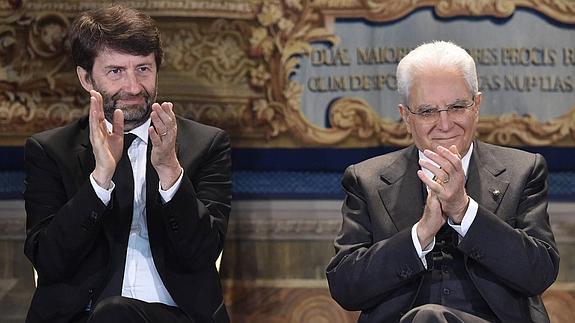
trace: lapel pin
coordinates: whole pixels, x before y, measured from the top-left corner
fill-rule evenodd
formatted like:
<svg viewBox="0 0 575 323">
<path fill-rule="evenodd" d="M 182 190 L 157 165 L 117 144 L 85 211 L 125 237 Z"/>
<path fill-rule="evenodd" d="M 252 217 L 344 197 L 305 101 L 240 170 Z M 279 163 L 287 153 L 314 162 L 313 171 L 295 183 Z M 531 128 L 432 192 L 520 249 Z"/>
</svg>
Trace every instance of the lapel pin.
<svg viewBox="0 0 575 323">
<path fill-rule="evenodd" d="M 491 189 L 492 198 L 496 201 L 500 198 L 501 194 L 501 191 L 497 189 L 493 189 L 492 191 Z"/>
</svg>

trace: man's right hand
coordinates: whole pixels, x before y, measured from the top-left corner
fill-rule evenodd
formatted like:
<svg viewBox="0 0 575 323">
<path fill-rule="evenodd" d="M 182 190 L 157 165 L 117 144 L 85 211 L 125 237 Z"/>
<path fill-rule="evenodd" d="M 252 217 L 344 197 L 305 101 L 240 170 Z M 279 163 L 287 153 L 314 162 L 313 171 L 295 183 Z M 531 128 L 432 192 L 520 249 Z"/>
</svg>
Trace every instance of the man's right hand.
<svg viewBox="0 0 575 323">
<path fill-rule="evenodd" d="M 89 119 L 90 135 L 90 139 L 95 159 L 95 168 L 92 174 L 94 179 L 101 188 L 108 189 L 111 185 L 111 180 L 115 171 L 116 165 L 122 156 L 124 135 L 124 119 L 123 112 L 118 109 L 114 110 L 112 125 L 113 132 L 109 133 L 105 123 L 105 117 L 103 107 L 103 98 L 99 92 L 93 90 L 91 91 Z"/>
<path fill-rule="evenodd" d="M 418 223 L 417 228 L 417 235 L 422 249 L 424 249 L 430 244 L 437 233 L 445 223 L 447 219 L 443 214 L 440 201 L 436 194 L 432 191 L 429 191 L 422 217 Z M 427 176 L 420 170 L 418 172 L 418 176 Z"/>
</svg>

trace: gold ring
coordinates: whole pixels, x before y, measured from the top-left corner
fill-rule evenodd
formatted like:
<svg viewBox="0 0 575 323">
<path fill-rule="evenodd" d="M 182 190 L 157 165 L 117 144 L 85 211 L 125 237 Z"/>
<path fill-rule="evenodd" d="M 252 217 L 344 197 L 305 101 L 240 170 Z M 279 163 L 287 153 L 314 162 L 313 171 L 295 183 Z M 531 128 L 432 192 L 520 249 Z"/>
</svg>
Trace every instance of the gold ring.
<svg viewBox="0 0 575 323">
<path fill-rule="evenodd" d="M 159 135 L 162 137 L 166 135 L 167 135 L 167 131 L 161 134 Z"/>
<path fill-rule="evenodd" d="M 448 175 L 446 179 L 441 180 L 438 176 L 435 176 L 431 179 L 434 181 L 439 184 L 445 184 L 449 182 L 450 181 L 450 177 Z"/>
</svg>

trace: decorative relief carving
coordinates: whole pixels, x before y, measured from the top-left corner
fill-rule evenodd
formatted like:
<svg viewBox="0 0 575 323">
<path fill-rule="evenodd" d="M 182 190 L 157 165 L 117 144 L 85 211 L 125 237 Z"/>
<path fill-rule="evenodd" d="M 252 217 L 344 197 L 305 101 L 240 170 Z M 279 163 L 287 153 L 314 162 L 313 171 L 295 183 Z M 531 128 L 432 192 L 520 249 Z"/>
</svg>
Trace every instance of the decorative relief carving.
<svg viewBox="0 0 575 323">
<path fill-rule="evenodd" d="M 282 2 L 263 2 L 256 17 L 261 27 L 255 27 L 252 31 L 250 41 L 252 54 L 256 57 L 262 57 L 267 65 L 267 70 L 262 68 L 254 74 L 267 75 L 274 75 L 273 79 L 264 85 L 265 100 L 257 100 L 253 102 L 253 109 L 256 113 L 256 120 L 263 123 L 266 127 L 265 133 L 268 140 L 283 133 L 288 132 L 304 145 L 332 144 L 337 142 L 332 135 L 334 131 L 330 129 L 319 128 L 307 121 L 301 110 L 301 97 L 303 90 L 303 86 L 289 78 L 299 65 L 300 56 L 308 54 L 311 50 L 311 41 L 325 41 L 335 45 L 337 37 L 329 33 L 325 27 L 319 12 L 313 9 L 308 1 L 291 0 Z M 261 87 L 261 78 L 251 78 L 251 84 L 255 87 Z"/>
<path fill-rule="evenodd" d="M 300 57 L 310 53 L 310 42 L 321 41 L 335 45 L 338 41 L 337 37 L 326 30 L 317 1 L 313 7 L 308 3 L 295 0 L 282 3 L 271 2 L 263 4 L 257 17 L 261 27 L 253 29 L 250 41 L 252 52 L 263 57 L 268 67 L 268 73 L 277 77 L 265 85 L 266 99 L 253 102 L 253 107 L 258 120 L 267 126 L 266 139 L 271 140 L 285 132 L 295 137 L 303 145 L 332 146 L 406 145 L 411 142 L 411 137 L 401 122 L 379 117 L 364 99 L 358 98 L 342 98 L 333 103 L 328 114 L 331 128 L 320 128 L 310 123 L 301 112 L 302 85 L 289 78 L 298 66 Z M 575 137 L 575 127 L 573 123 L 575 108 L 568 114 L 544 124 L 531 116 L 506 115 L 491 117 L 481 117 L 478 134 L 485 141 L 509 145 L 573 145 Z M 368 15 L 370 19 L 385 21 L 396 19 L 420 7 L 435 4 L 436 13 L 444 16 L 467 15 L 509 16 L 515 7 L 514 1 L 498 1 L 494 0 L 476 1 L 455 0 L 425 1 L 366 0 L 364 6 L 369 10 Z M 553 17 L 564 21 L 562 13 L 572 13 L 573 7 L 569 4 L 560 5 L 561 1 L 547 1 L 543 2 L 531 1 L 538 4 L 537 9 L 554 7 Z M 341 1 L 336 4 L 319 3 L 333 10 L 337 4 L 350 6 L 357 5 L 357 1 Z M 262 83 L 260 79 L 252 77 L 252 85 L 259 87 Z"/>
<path fill-rule="evenodd" d="M 52 12 L 44 12 L 39 14 L 19 13 L 0 17 L 0 102 L 0 132 L 7 135 L 7 139 L 2 138 L 4 144 L 12 144 L 12 139 L 15 134 L 28 134 L 39 130 L 57 126 L 67 123 L 77 118 L 84 113 L 83 107 L 87 105 L 87 101 L 79 100 L 76 95 L 75 86 L 66 75 L 62 74 L 63 67 L 72 69 L 67 63 L 64 42 L 66 33 L 69 26 L 69 20 L 61 14 Z M 62 99 L 65 94 L 67 99 Z"/>
<path fill-rule="evenodd" d="M 319 127 L 309 122 L 300 110 L 303 85 L 291 79 L 302 57 L 309 54 L 313 41 L 337 45 L 338 39 L 329 28 L 331 19 L 326 16 L 359 17 L 379 21 L 391 21 L 422 7 L 433 7 L 438 15 L 446 17 L 476 15 L 502 17 L 511 15 L 516 7 L 531 8 L 563 23 L 575 23 L 575 2 L 563 0 L 410 0 L 301 0 L 243 1 L 220 1 L 210 7 L 203 1 L 187 1 L 185 9 L 181 1 L 127 1 L 128 5 L 150 12 L 159 22 L 163 32 L 166 52 L 166 65 L 162 72 L 160 84 L 161 94 L 174 101 L 182 115 L 230 130 L 235 145 L 255 147 L 318 146 L 361 147 L 379 145 L 406 145 L 412 141 L 404 125 L 397 121 L 381 117 L 361 98 L 348 97 L 337 100 L 329 107 L 328 116 L 330 128 Z M 65 34 L 73 14 L 102 4 L 75 0 L 45 2 L 32 0 L 12 1 L 0 0 L 0 133 L 0 144 L 23 144 L 23 138 L 31 133 L 67 123 L 85 113 L 87 106 L 87 98 L 77 81 L 64 49 Z M 481 117 L 477 134 L 485 141 L 509 145 L 558 145 L 573 146 L 575 142 L 575 107 L 565 115 L 543 124 L 532 116 L 505 115 Z M 234 14 L 225 10 L 233 7 L 241 9 Z M 217 17 L 185 20 L 180 17 L 199 17 Z"/>
<path fill-rule="evenodd" d="M 66 124 L 87 113 L 88 97 L 79 85 L 65 49 L 66 34 L 71 18 L 58 13 L 43 12 L 37 13 L 17 12 L 7 16 L 0 16 L 0 134 L 0 143 L 4 145 L 22 145 L 25 137 L 32 133 Z M 182 115 L 240 132 L 243 111 L 250 111 L 246 107 L 247 98 L 238 97 L 237 92 L 253 95 L 247 83 L 250 71 L 257 64 L 248 57 L 248 40 L 245 36 L 250 25 L 246 21 L 218 19 L 198 19 L 198 23 L 186 23 L 184 28 L 165 28 L 166 64 L 162 70 L 162 79 L 174 79 L 172 89 L 160 84 L 161 92 L 176 93 L 175 98 L 167 97 L 181 107 Z M 187 83 L 205 84 L 204 88 L 214 88 L 209 102 L 190 103 L 189 97 L 195 97 L 187 91 Z M 232 92 L 233 98 L 226 98 L 225 92 Z M 214 100 L 213 95 L 223 101 Z M 181 94 L 186 94 L 183 100 Z M 182 25 L 168 25 L 178 27 Z"/>
<path fill-rule="evenodd" d="M 244 35 L 248 29 L 247 23 L 240 21 L 230 21 L 222 19 L 217 19 L 207 25 L 193 22 L 182 25 L 177 30 L 172 25 L 164 37 L 166 61 L 167 68 L 179 72 L 184 72 L 196 81 L 210 85 L 224 86 L 245 84 L 247 72 L 256 65 L 247 55 L 248 42 Z"/>
<path fill-rule="evenodd" d="M 168 13 L 173 16 L 223 16 L 248 18 L 252 17 L 252 1 L 232 0 L 220 0 L 216 1 L 204 0 L 164 0 L 160 1 L 152 0 L 123 0 L 122 3 L 128 6 L 154 14 L 155 13 Z M 73 13 L 96 8 L 102 5 L 103 1 L 67 0 L 52 1 L 40 0 L 0 0 L 0 16 L 3 10 L 10 10 L 21 9 L 29 11 L 53 11 Z"/>
<path fill-rule="evenodd" d="M 374 21 L 391 21 L 402 17 L 417 9 L 424 7 L 433 7 L 437 15 L 443 17 L 468 16 L 483 16 L 508 17 L 512 15 L 515 9 L 519 7 L 533 9 L 542 13 L 558 21 L 571 24 L 575 22 L 575 4 L 569 0 L 316 0 L 313 7 L 320 8 L 334 16 L 357 17 L 364 17 Z"/>
<path fill-rule="evenodd" d="M 494 116 L 481 116 L 477 128 L 477 136 L 484 141 L 504 145 L 519 146 L 523 145 L 538 146 L 554 145 L 561 146 L 572 146 L 575 139 L 575 106 L 569 112 L 546 123 L 542 123 L 535 117 L 531 115 L 521 116 L 515 113 L 510 113 Z M 343 136 L 344 131 L 346 136 L 352 133 L 360 139 L 368 140 L 375 137 L 378 142 L 382 144 L 405 146 L 411 142 L 411 138 L 404 124 L 387 118 L 382 118 L 377 115 L 365 100 L 358 98 L 344 98 L 336 101 L 332 106 L 329 114 L 331 126 L 335 129 L 339 129 L 338 133 Z"/>
<path fill-rule="evenodd" d="M 445 17 L 460 15 L 472 15 L 476 16 L 481 15 L 491 15 L 499 17 L 507 17 L 512 14 L 516 7 L 514 1 L 504 0 L 487 0 L 477 1 L 461 0 L 457 1 L 451 0 L 441 0 L 436 4 L 435 9 L 438 15 Z"/>
<path fill-rule="evenodd" d="M 549 122 L 542 123 L 531 115 L 520 116 L 515 113 L 510 113 L 496 116 L 481 117 L 477 130 L 479 137 L 485 141 L 505 145 L 520 145 L 543 146 L 547 145 L 568 146 L 573 146 L 575 139 L 575 106 L 572 110 L 564 115 Z"/>
<path fill-rule="evenodd" d="M 79 109 L 72 107 L 64 103 L 40 104 L 42 105 L 30 104 L 33 100 L 25 100 L 28 104 L 16 101 L 4 101 L 0 102 L 0 131 L 5 134 L 23 132 L 32 132 L 38 129 L 47 129 L 63 125 L 77 119 L 81 116 L 87 114 L 87 108 Z M 23 94 L 19 99 L 26 98 Z"/>
<path fill-rule="evenodd" d="M 187 102 L 179 103 L 175 104 L 175 110 L 177 114 L 194 120 L 199 120 L 207 124 L 210 124 L 227 130 L 233 132 L 239 132 L 246 127 L 249 127 L 251 116 L 248 105 L 245 103 L 221 103 L 217 102 L 213 103 L 197 102 L 189 101 Z"/>
<path fill-rule="evenodd" d="M 339 133 L 346 132 L 353 132 L 355 136 L 363 140 L 374 138 L 381 143 L 393 145 L 403 146 L 407 145 L 411 142 L 411 138 L 404 123 L 395 121 L 388 118 L 383 118 L 379 117 L 366 101 L 360 98 L 343 98 L 333 102 L 329 115 L 330 119 L 330 123 L 334 129 L 340 129 Z"/>
</svg>

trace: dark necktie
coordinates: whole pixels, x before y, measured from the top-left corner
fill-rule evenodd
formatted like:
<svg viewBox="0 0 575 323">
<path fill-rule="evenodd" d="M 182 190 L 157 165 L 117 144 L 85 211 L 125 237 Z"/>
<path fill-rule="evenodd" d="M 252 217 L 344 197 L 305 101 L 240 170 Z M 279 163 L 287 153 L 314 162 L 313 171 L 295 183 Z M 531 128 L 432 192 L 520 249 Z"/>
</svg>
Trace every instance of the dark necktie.
<svg viewBox="0 0 575 323">
<path fill-rule="evenodd" d="M 108 221 L 112 222 L 109 227 L 111 228 L 112 242 L 110 253 L 110 263 L 111 265 L 109 278 L 99 298 L 100 300 L 110 296 L 114 296 L 121 295 L 127 245 L 133 213 L 134 187 L 134 178 L 130 160 L 127 151 L 130 146 L 137 136 L 131 133 L 124 134 L 124 147 L 121 159 L 118 163 L 112 179 L 115 185 L 112 202 L 113 204 L 113 211 Z"/>
<path fill-rule="evenodd" d="M 118 204 L 123 210 L 129 208 L 131 213 L 133 204 L 134 184 L 133 172 L 130 160 L 127 153 L 128 149 L 137 136 L 131 133 L 129 133 L 124 135 L 124 146 L 122 156 L 116 167 L 114 175 L 112 179 L 115 184 L 115 197 L 117 198 Z"/>
</svg>

